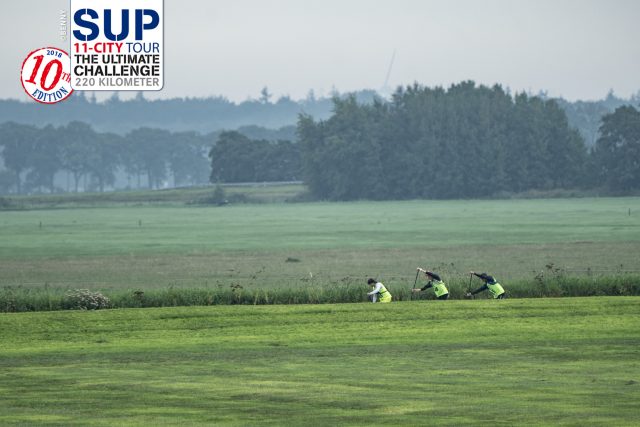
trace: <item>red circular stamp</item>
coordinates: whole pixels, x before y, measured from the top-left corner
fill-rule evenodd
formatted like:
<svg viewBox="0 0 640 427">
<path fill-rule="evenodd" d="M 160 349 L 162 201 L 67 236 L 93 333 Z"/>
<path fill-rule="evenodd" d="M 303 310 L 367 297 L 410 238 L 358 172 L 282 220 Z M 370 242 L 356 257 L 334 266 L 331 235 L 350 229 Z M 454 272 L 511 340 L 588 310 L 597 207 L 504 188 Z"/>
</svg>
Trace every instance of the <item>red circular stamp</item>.
<svg viewBox="0 0 640 427">
<path fill-rule="evenodd" d="M 45 47 L 32 51 L 23 62 L 21 72 L 21 82 L 26 93 L 37 102 L 48 104 L 52 104 L 62 101 L 72 94 L 73 90 L 71 87 L 70 74 L 71 62 L 68 53 L 64 50 L 52 47 Z"/>
</svg>

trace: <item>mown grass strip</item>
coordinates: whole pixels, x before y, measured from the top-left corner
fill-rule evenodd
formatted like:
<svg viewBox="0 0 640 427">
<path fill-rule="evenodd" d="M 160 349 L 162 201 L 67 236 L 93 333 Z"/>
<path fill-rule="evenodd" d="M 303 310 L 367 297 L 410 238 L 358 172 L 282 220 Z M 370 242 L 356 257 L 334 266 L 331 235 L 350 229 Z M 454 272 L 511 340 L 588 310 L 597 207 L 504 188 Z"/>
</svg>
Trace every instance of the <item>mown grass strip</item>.
<svg viewBox="0 0 640 427">
<path fill-rule="evenodd" d="M 0 314 L 0 328 L 3 346 L 0 352 L 0 425 L 40 424 L 55 425 L 377 425 L 637 425 L 640 421 L 636 403 L 640 400 L 640 301 L 638 297 L 531 299 L 495 301 L 419 301 L 382 305 L 360 304 L 275 306 L 237 306 Z"/>
</svg>

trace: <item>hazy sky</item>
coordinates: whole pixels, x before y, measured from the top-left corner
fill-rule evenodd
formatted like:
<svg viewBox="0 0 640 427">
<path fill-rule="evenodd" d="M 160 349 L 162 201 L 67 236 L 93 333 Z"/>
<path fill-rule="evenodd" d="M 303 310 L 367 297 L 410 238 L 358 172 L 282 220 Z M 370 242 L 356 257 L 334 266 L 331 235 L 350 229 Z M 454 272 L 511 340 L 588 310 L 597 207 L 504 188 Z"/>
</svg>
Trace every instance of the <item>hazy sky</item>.
<svg viewBox="0 0 640 427">
<path fill-rule="evenodd" d="M 488 85 L 499 83 L 513 91 L 547 91 L 550 96 L 562 96 L 570 100 L 603 98 L 611 88 L 618 96 L 627 97 L 640 91 L 640 0 L 634 0 L 332 0 L 165 0 L 165 85 L 161 92 L 145 92 L 147 98 L 198 97 L 221 95 L 235 101 L 258 97 L 262 87 L 267 86 L 275 97 L 288 95 L 295 99 L 304 98 L 312 88 L 318 96 L 329 94 L 333 88 L 341 92 L 370 88 L 378 90 L 383 86 L 394 49 L 396 53 L 389 80 L 390 87 L 418 82 L 430 86 L 450 84 L 469 79 Z M 58 32 L 58 16 L 61 9 L 69 10 L 69 0 L 21 0 L 8 2 L 3 6 L 2 53 L 0 60 L 0 98 L 28 99 L 19 81 L 20 65 L 30 51 L 43 46 L 54 46 L 69 50 L 69 42 L 61 42 Z"/>
</svg>

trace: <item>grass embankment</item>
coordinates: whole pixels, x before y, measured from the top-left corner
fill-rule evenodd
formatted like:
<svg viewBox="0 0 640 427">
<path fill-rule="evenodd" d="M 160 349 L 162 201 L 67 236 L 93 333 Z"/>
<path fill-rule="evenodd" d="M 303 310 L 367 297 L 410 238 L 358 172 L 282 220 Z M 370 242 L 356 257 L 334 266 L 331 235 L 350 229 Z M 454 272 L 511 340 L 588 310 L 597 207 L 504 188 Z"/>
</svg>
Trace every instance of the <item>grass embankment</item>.
<svg viewBox="0 0 640 427">
<path fill-rule="evenodd" d="M 14 287 L 8 286 L 0 288 L 0 312 L 49 311 L 83 309 L 162 307 L 228 305 L 318 304 L 369 302 L 366 293 L 371 289 L 362 283 L 344 280 L 339 283 L 317 285 L 312 283 L 305 286 L 296 285 L 280 288 L 262 288 L 257 286 L 247 289 L 236 283 L 225 288 L 221 285 L 208 288 L 174 288 L 143 290 L 124 290 L 120 289 L 103 292 L 80 289 Z M 518 281 L 509 283 L 507 297 L 512 298 L 565 297 L 586 296 L 640 296 L 640 275 L 625 274 L 602 277 L 575 277 L 553 276 L 547 278 L 540 276 L 532 282 Z M 411 293 L 412 283 L 400 285 L 396 281 L 394 285 L 386 285 L 396 301 L 435 299 L 433 292 Z M 455 280 L 448 283 L 450 299 L 464 299 L 470 287 L 463 281 Z M 490 294 L 486 292 L 473 298 L 490 298 Z"/>
<path fill-rule="evenodd" d="M 7 210 L 26 210 L 60 208 L 133 206 L 138 205 L 166 205 L 205 204 L 212 195 L 216 186 L 208 185 L 209 186 L 148 190 L 122 191 L 98 193 L 68 193 L 14 196 L 2 196 L 3 203 L 0 207 Z M 254 184 L 224 184 L 223 188 L 226 195 L 231 201 L 246 203 L 277 203 L 295 200 L 305 194 L 306 188 L 303 184 L 274 183 Z"/>
<path fill-rule="evenodd" d="M 88 426 L 143 425 L 516 425 L 632 426 L 640 424 L 637 406 L 640 396 L 640 297 L 607 297 L 489 301 L 416 301 L 381 305 L 361 304 L 110 310 L 100 311 L 0 314 L 0 425 L 84 425 Z"/>
</svg>

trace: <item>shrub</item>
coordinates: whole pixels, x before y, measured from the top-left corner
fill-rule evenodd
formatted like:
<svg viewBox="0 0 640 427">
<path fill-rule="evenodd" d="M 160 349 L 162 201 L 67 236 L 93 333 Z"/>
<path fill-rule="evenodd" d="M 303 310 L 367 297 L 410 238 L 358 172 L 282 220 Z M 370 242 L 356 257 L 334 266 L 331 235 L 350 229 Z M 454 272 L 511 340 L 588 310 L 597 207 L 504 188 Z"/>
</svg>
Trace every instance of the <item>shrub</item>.
<svg viewBox="0 0 640 427">
<path fill-rule="evenodd" d="M 63 304 L 64 308 L 68 309 L 87 310 L 94 310 L 108 308 L 110 305 L 110 299 L 99 292 L 96 292 L 85 289 L 76 289 L 68 292 L 65 297 Z"/>
</svg>

